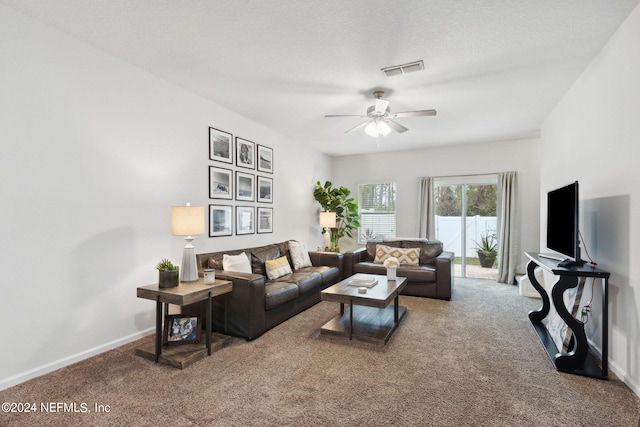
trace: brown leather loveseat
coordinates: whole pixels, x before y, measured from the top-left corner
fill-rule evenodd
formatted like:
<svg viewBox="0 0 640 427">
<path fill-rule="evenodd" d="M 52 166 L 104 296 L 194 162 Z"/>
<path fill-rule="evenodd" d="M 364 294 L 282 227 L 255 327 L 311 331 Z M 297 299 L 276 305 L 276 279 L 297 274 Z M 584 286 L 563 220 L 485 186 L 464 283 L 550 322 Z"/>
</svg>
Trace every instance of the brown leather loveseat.
<svg viewBox="0 0 640 427">
<path fill-rule="evenodd" d="M 356 273 L 378 274 L 385 275 L 387 270 L 382 263 L 374 263 L 378 245 L 401 249 L 420 248 L 418 265 L 409 265 L 401 264 L 397 270 L 397 277 L 407 277 L 407 285 L 401 293 L 407 295 L 427 297 L 450 300 L 454 283 L 454 252 L 443 251 L 442 243 L 423 239 L 400 239 L 396 240 L 384 240 L 368 241 L 365 247 L 345 253 L 345 278 Z"/>
</svg>

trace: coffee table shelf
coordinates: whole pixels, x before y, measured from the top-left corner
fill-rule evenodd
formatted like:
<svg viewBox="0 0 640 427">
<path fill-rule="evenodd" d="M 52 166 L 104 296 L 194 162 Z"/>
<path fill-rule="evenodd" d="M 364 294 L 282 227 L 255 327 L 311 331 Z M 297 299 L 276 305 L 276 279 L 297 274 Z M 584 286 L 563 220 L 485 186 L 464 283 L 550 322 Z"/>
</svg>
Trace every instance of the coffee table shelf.
<svg viewBox="0 0 640 427">
<path fill-rule="evenodd" d="M 353 336 L 362 340 L 375 343 L 387 343 L 387 342 L 397 326 L 394 320 L 394 306 L 388 306 L 382 310 L 378 308 L 354 305 L 353 310 L 353 324 L 354 322 Z M 349 311 L 345 309 L 345 313 L 336 316 L 324 325 L 321 329 L 321 333 L 338 335 L 343 336 L 349 336 L 350 328 L 350 318 Z M 407 311 L 405 307 L 400 306 L 398 309 L 398 322 L 402 320 Z"/>
</svg>

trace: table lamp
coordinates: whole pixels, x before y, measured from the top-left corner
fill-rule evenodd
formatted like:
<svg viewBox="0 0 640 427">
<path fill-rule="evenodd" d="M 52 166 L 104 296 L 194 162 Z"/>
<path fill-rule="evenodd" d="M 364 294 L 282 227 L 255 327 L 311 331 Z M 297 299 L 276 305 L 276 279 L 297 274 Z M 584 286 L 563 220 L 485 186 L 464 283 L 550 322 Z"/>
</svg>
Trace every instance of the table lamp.
<svg viewBox="0 0 640 427">
<path fill-rule="evenodd" d="M 205 230 L 205 218 L 204 207 L 199 207 L 191 206 L 188 202 L 185 206 L 174 206 L 171 208 L 172 220 L 171 224 L 172 230 L 172 235 L 185 236 L 186 244 L 183 250 L 182 262 L 180 272 L 180 282 L 194 282 L 198 280 L 198 274 L 194 247 L 192 243 L 195 235 L 203 234 Z"/>
<path fill-rule="evenodd" d="M 336 224 L 336 212 L 320 212 L 320 225 L 324 230 L 324 246 L 325 250 L 331 247 L 330 238 L 331 228 L 335 228 Z"/>
</svg>

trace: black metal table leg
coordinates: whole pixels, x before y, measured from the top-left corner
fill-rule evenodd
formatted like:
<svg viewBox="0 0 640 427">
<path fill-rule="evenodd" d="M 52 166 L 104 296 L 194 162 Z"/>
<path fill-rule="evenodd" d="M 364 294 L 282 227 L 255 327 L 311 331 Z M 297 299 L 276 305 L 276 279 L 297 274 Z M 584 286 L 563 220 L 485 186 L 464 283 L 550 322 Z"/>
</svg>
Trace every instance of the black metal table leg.
<svg viewBox="0 0 640 427">
<path fill-rule="evenodd" d="M 397 327 L 399 320 L 399 295 L 397 292 L 394 298 L 394 323 Z"/>
<path fill-rule="evenodd" d="M 351 341 L 353 334 L 353 301 L 351 301 L 350 304 L 350 329 L 349 338 Z"/>
<path fill-rule="evenodd" d="M 206 345 L 209 357 L 211 354 L 211 341 L 212 319 L 212 293 L 213 292 L 209 291 L 206 306 Z"/>
<path fill-rule="evenodd" d="M 158 363 L 159 359 L 162 349 L 162 303 L 160 300 L 160 296 L 158 296 L 156 303 L 156 326 L 155 349 L 155 362 Z"/>
</svg>

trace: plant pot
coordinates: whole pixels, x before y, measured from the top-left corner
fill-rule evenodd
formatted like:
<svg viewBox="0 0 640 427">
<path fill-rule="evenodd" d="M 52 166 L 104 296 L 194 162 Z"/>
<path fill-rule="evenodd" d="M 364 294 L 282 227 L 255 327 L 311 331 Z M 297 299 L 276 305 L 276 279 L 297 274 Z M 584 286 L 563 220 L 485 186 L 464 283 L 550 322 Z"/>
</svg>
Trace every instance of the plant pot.
<svg viewBox="0 0 640 427">
<path fill-rule="evenodd" d="M 168 288 L 177 287 L 179 284 L 179 269 L 171 271 L 159 271 L 159 288 Z"/>
<path fill-rule="evenodd" d="M 480 251 L 477 251 L 477 253 L 481 267 L 486 268 L 492 268 L 496 260 L 496 256 L 494 255 L 487 255 Z"/>
</svg>

